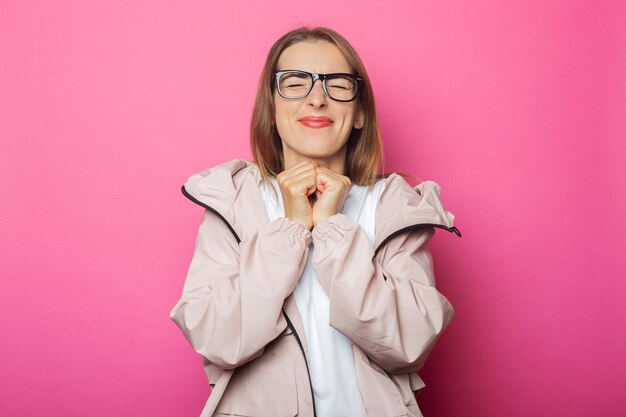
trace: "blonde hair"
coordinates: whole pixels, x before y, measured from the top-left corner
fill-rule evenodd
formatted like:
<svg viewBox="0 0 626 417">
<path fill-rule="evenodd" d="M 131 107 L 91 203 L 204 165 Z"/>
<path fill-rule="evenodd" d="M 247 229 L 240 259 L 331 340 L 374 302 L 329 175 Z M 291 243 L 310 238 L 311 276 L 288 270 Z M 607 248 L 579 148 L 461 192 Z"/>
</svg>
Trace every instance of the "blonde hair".
<svg viewBox="0 0 626 417">
<path fill-rule="evenodd" d="M 362 87 L 357 96 L 357 106 L 364 111 L 364 123 L 362 129 L 352 129 L 347 142 L 345 169 L 344 175 L 348 176 L 354 184 L 372 186 L 380 178 L 385 178 L 388 174 L 381 174 L 384 163 L 383 148 L 372 88 L 365 68 L 357 53 L 344 37 L 329 28 L 321 27 L 310 28 L 301 27 L 285 34 L 271 47 L 261 74 L 252 116 L 250 132 L 250 144 L 254 160 L 258 167 L 263 178 L 267 181 L 270 176 L 275 177 L 285 169 L 284 164 L 281 139 L 274 123 L 275 111 L 273 99 L 275 86 L 274 73 L 282 52 L 290 46 L 303 41 L 324 41 L 335 45 L 342 53 L 355 73 L 363 79 Z"/>
</svg>

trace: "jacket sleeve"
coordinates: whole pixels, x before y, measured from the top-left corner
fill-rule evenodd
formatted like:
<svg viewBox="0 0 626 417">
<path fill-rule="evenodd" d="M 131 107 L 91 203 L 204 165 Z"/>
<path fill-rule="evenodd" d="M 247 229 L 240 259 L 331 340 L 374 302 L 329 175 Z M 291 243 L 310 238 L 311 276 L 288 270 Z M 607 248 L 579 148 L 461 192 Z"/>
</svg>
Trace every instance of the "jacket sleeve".
<svg viewBox="0 0 626 417">
<path fill-rule="evenodd" d="M 386 371 L 392 373 L 409 373 L 420 369 L 441 333 L 454 317 L 454 311 L 450 303 L 435 287 L 432 258 L 427 244 L 436 231 L 432 226 L 415 229 L 392 238 L 375 256 L 373 246 L 360 226 L 339 212 L 314 227 L 312 237 L 315 248 L 312 261 L 317 276 L 330 298 L 330 325 L 343 334 L 365 351 L 367 355 Z"/>
<path fill-rule="evenodd" d="M 221 369 L 232 369 L 261 355 L 266 345 L 280 334 L 286 327 L 286 322 L 281 313 L 284 301 L 294 289 L 305 265 L 312 233 L 302 225 L 287 218 L 280 218 L 262 225 L 250 239 L 238 245 L 223 221 L 207 209 L 198 232 L 194 252 L 183 289 L 182 297 L 172 309 L 170 316 L 196 351 Z"/>
</svg>

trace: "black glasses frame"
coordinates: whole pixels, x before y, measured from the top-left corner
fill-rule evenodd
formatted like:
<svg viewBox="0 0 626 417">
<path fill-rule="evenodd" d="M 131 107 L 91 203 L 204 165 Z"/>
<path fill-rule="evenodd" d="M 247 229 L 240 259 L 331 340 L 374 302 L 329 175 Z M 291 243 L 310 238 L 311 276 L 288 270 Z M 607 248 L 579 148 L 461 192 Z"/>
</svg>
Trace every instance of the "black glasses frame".
<svg viewBox="0 0 626 417">
<path fill-rule="evenodd" d="M 347 73 L 330 73 L 328 74 L 312 73 L 300 70 L 282 70 L 274 72 L 276 87 L 280 96 L 286 99 L 300 99 L 306 97 L 310 93 L 313 88 L 315 83 L 318 79 L 321 80 L 323 89 L 326 95 L 334 101 L 343 102 L 350 102 L 356 99 L 360 91 L 359 87 L 362 83 L 362 78 L 356 75 Z M 301 96 L 295 97 L 286 97 L 282 92 L 280 88 L 280 77 L 286 73 L 298 73 L 305 74 L 311 77 L 312 81 L 309 90 Z M 354 80 L 356 88 L 355 90 L 354 97 L 348 100 L 341 100 L 333 98 L 328 92 L 326 85 L 326 78 L 334 76 L 345 76 Z"/>
</svg>

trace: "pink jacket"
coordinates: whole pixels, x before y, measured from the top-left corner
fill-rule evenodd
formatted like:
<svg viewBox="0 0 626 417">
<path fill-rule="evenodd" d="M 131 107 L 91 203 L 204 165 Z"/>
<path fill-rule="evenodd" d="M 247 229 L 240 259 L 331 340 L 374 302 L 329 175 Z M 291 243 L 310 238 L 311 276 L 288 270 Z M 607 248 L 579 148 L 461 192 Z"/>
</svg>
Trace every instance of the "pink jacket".
<svg viewBox="0 0 626 417">
<path fill-rule="evenodd" d="M 258 187 L 262 178 L 256 164 L 238 158 L 191 176 L 181 190 L 192 201 L 206 208 L 181 298 L 169 314 L 202 359 L 212 392 L 200 417 L 231 415 L 242 416 L 315 416 L 315 406 L 308 372 L 306 340 L 293 293 L 304 268 L 311 241 L 315 244 L 312 265 L 330 299 L 330 324 L 353 342 L 357 379 L 364 406 L 363 415 L 377 417 L 422 416 L 414 395 L 425 385 L 417 374 L 438 338 L 455 315 L 451 304 L 435 287 L 432 258 L 427 246 L 437 227 L 461 235 L 453 225 L 454 215 L 442 207 L 439 185 L 432 181 L 424 181 L 414 189 L 400 176 L 394 173 L 385 179 L 386 186 L 381 195 L 376 215 L 376 243 L 374 248 L 360 226 L 339 212 L 310 230 L 286 217 L 270 221 Z"/>
</svg>

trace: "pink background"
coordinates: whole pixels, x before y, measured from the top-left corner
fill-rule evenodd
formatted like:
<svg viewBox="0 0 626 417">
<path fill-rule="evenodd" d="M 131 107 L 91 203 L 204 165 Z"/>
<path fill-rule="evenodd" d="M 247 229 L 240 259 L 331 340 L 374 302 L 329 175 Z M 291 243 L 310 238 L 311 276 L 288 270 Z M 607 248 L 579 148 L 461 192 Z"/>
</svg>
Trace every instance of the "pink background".
<svg viewBox="0 0 626 417">
<path fill-rule="evenodd" d="M 388 170 L 401 170 L 440 183 L 445 207 L 454 213 L 463 238 L 439 230 L 431 246 L 435 259 L 438 286 L 455 307 L 457 315 L 421 373 L 427 385 L 419 400 L 425 416 L 618 416 L 624 412 L 626 302 L 625 259 L 626 9 L 623 1 L 403 1 L 232 2 L 220 1 L 3 1 L 0 5 L 0 234 L 0 305 L 1 343 L 0 416 L 198 416 L 210 392 L 199 359 L 168 316 L 182 289 L 202 211 L 183 197 L 179 189 L 190 174 L 236 156 L 249 158 L 248 127 L 258 76 L 268 49 L 281 34 L 301 24 L 331 26 L 346 36 L 360 53 L 371 76 L 385 140 Z"/>
</svg>

